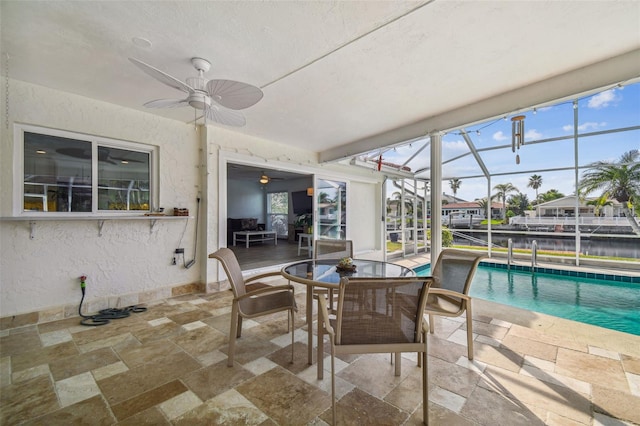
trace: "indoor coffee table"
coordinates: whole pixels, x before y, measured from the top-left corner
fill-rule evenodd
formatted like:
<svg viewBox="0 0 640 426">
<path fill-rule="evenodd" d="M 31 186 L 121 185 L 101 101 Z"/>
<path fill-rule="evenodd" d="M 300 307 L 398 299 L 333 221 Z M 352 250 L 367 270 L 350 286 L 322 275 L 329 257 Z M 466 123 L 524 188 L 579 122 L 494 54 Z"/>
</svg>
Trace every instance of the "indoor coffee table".
<svg viewBox="0 0 640 426">
<path fill-rule="evenodd" d="M 277 245 L 277 235 L 276 231 L 237 231 L 233 233 L 233 244 L 235 247 L 237 242 L 243 242 L 246 244 L 246 248 L 250 248 L 249 247 L 250 242 L 259 242 L 273 240 L 275 245 Z M 253 236 L 257 236 L 259 238 L 250 238 Z"/>
</svg>

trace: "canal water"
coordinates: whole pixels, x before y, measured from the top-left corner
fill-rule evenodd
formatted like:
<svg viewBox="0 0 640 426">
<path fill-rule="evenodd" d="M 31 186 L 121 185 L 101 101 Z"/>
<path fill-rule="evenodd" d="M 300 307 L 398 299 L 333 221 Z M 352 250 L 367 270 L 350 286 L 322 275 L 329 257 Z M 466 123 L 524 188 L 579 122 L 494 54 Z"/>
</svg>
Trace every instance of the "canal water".
<svg viewBox="0 0 640 426">
<path fill-rule="evenodd" d="M 580 244 L 580 252 L 585 255 L 616 257 L 635 259 L 640 259 L 640 238 L 592 237 L 587 238 L 583 237 Z M 508 238 L 512 239 L 513 248 L 530 249 L 534 240 L 537 241 L 538 250 L 549 250 L 558 251 L 575 252 L 576 248 L 575 239 L 573 236 L 562 237 L 560 236 L 551 238 L 546 236 L 537 235 L 522 235 L 504 234 L 492 233 L 492 243 L 505 248 L 508 246 Z M 462 237 L 454 235 L 454 244 L 471 245 L 481 245 L 472 242 Z M 487 241 L 487 235 L 479 233 L 469 233 L 470 237 Z M 464 233 L 458 231 L 455 233 Z"/>
</svg>

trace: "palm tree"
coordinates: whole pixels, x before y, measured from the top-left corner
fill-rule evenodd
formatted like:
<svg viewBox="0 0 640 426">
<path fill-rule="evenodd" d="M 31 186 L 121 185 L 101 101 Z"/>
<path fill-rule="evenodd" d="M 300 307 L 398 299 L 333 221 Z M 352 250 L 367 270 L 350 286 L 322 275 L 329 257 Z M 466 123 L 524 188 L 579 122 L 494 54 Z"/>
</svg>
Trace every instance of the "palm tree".
<svg viewBox="0 0 640 426">
<path fill-rule="evenodd" d="M 449 184 L 453 193 L 454 198 L 455 198 L 457 194 L 457 190 L 460 188 L 461 184 L 461 180 L 458 178 L 453 178 L 449 180 Z"/>
<path fill-rule="evenodd" d="M 621 203 L 624 212 L 633 230 L 636 234 L 640 235 L 640 227 L 629 209 L 629 205 L 637 202 L 640 197 L 640 151 L 634 149 L 623 154 L 617 162 L 600 161 L 589 164 L 588 169 L 584 171 L 581 179 L 578 184 L 578 189 L 584 193 L 585 195 L 597 190 L 601 190 L 601 197 L 611 198 Z"/>
<path fill-rule="evenodd" d="M 542 203 L 565 197 L 565 195 L 557 190 L 558 189 L 551 189 L 541 194 L 540 193 L 539 198 L 540 198 L 539 203 Z"/>
<path fill-rule="evenodd" d="M 534 174 L 529 178 L 528 187 L 529 187 L 535 190 L 536 194 L 536 202 L 538 202 L 538 189 L 542 186 L 542 182 L 543 182 L 542 178 L 540 175 Z"/>
<path fill-rule="evenodd" d="M 509 193 L 519 191 L 516 187 L 510 183 L 503 184 L 499 184 L 495 185 L 493 189 L 497 191 L 495 197 L 502 200 L 503 219 L 506 219 L 506 198 Z"/>
<path fill-rule="evenodd" d="M 586 202 L 586 205 L 592 205 L 596 208 L 594 210 L 595 216 L 600 216 L 602 208 L 606 206 L 611 206 L 613 203 L 605 197 L 601 196 L 597 198 Z"/>
<path fill-rule="evenodd" d="M 517 194 L 511 196 L 508 201 L 509 207 L 516 215 L 520 215 L 524 214 L 524 211 L 529 209 L 530 205 L 528 197 L 526 194 L 518 192 Z"/>
<path fill-rule="evenodd" d="M 486 215 L 487 219 L 491 219 L 491 210 L 490 212 L 491 207 L 491 203 L 485 196 L 484 198 L 475 200 L 477 202 L 480 209 Z"/>
</svg>

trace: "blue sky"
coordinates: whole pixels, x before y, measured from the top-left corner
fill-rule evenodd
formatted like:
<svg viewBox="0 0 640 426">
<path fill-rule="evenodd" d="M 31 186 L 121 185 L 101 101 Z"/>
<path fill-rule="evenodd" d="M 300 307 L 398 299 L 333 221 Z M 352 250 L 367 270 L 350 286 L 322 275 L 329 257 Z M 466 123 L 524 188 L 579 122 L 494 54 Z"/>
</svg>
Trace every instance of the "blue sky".
<svg viewBox="0 0 640 426">
<path fill-rule="evenodd" d="M 480 154 L 491 174 L 509 173 L 508 175 L 492 177 L 491 187 L 501 183 L 511 183 L 528 196 L 530 200 L 535 199 L 535 191 L 527 186 L 530 176 L 535 173 L 541 176 L 543 181 L 540 193 L 554 188 L 568 196 L 574 192 L 575 171 L 543 170 L 572 167 L 575 162 L 573 133 L 574 125 L 573 99 L 557 104 L 524 112 L 525 117 L 525 145 L 519 149 L 520 164 L 516 164 L 516 156 L 511 149 L 511 114 L 506 115 L 506 120 L 501 118 L 465 128 L 477 149 L 503 147 L 487 151 Z M 630 85 L 611 88 L 578 100 L 578 116 L 577 125 L 579 133 L 599 132 L 640 125 L 640 82 Z M 483 178 L 465 178 L 465 176 L 482 175 L 481 170 L 472 156 L 467 155 L 450 162 L 446 161 L 469 152 L 468 147 L 460 132 L 452 132 L 443 136 L 443 177 L 457 177 L 463 180 L 456 196 L 468 200 L 486 197 L 488 192 L 487 180 Z M 580 138 L 578 148 L 578 164 L 582 166 L 601 160 L 617 160 L 623 153 L 633 149 L 640 149 L 640 130 L 636 130 Z M 400 147 L 383 155 L 384 160 L 401 164 L 422 144 L 416 141 L 412 146 Z M 428 165 L 428 149 L 409 163 L 413 171 Z M 543 139 L 570 137 L 567 139 L 541 143 L 534 143 Z M 452 193 L 448 182 L 443 182 L 443 189 L 448 195 Z"/>
</svg>

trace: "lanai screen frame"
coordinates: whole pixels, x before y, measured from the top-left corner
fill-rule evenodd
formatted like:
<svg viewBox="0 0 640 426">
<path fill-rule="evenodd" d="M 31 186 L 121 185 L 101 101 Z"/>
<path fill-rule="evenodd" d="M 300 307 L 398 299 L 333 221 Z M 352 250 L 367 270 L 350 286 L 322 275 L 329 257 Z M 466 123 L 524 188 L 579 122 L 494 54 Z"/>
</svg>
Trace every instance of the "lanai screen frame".
<svg viewBox="0 0 640 426">
<path fill-rule="evenodd" d="M 351 164 L 370 168 L 375 166 L 390 178 L 415 180 L 428 182 L 432 189 L 431 205 L 435 205 L 434 198 L 441 204 L 442 183 L 452 178 L 465 179 L 486 178 L 486 197 L 490 200 L 494 181 L 492 178 L 553 172 L 572 172 L 573 178 L 574 192 L 566 195 L 573 195 L 580 179 L 580 173 L 591 161 L 581 163 L 579 153 L 582 141 L 583 147 L 588 144 L 589 139 L 620 133 L 630 135 L 629 140 L 635 139 L 637 146 L 628 146 L 615 153 L 616 160 L 622 153 L 632 149 L 640 149 L 640 108 L 635 113 L 629 125 L 602 130 L 580 131 L 579 119 L 587 101 L 600 94 L 629 87 L 640 90 L 640 78 L 586 93 L 507 113 L 478 122 L 441 132 L 437 132 L 360 155 L 351 160 Z M 536 112 L 563 105 L 572 111 L 573 131 L 569 134 L 559 136 L 543 137 L 528 140 L 518 153 L 526 159 L 527 147 L 553 143 L 571 143 L 572 158 L 567 166 L 526 168 L 526 161 L 512 170 L 504 172 L 492 172 L 484 162 L 483 155 L 492 151 L 511 149 L 511 143 L 477 147 L 474 138 L 482 132 L 503 121 L 508 122 L 509 117 L 522 114 L 535 117 Z M 442 140 L 453 133 L 463 139 L 468 149 L 465 153 L 445 159 L 440 158 L 439 166 L 446 169 L 448 165 L 471 156 L 475 161 L 479 172 L 466 174 L 457 173 L 453 176 L 446 171 L 434 180 L 434 172 L 431 168 L 431 158 L 437 158 L 438 151 L 442 152 Z M 580 247 L 581 237 L 578 225 L 580 219 L 579 200 L 576 196 L 575 203 L 575 245 L 575 264 L 580 265 Z M 433 239 L 439 239 L 441 226 L 438 213 L 442 208 L 432 211 L 431 226 L 438 231 L 432 233 Z M 488 253 L 491 257 L 492 237 L 491 220 L 489 222 L 487 231 Z M 395 152 L 406 150 L 404 161 L 394 163 Z M 432 240 L 432 255 L 437 255 L 441 248 L 440 242 Z M 427 159 L 427 166 L 418 168 L 414 171 L 417 158 Z M 439 146 L 431 145 L 432 141 L 436 142 Z M 640 107 L 639 101 L 636 105 Z"/>
</svg>

